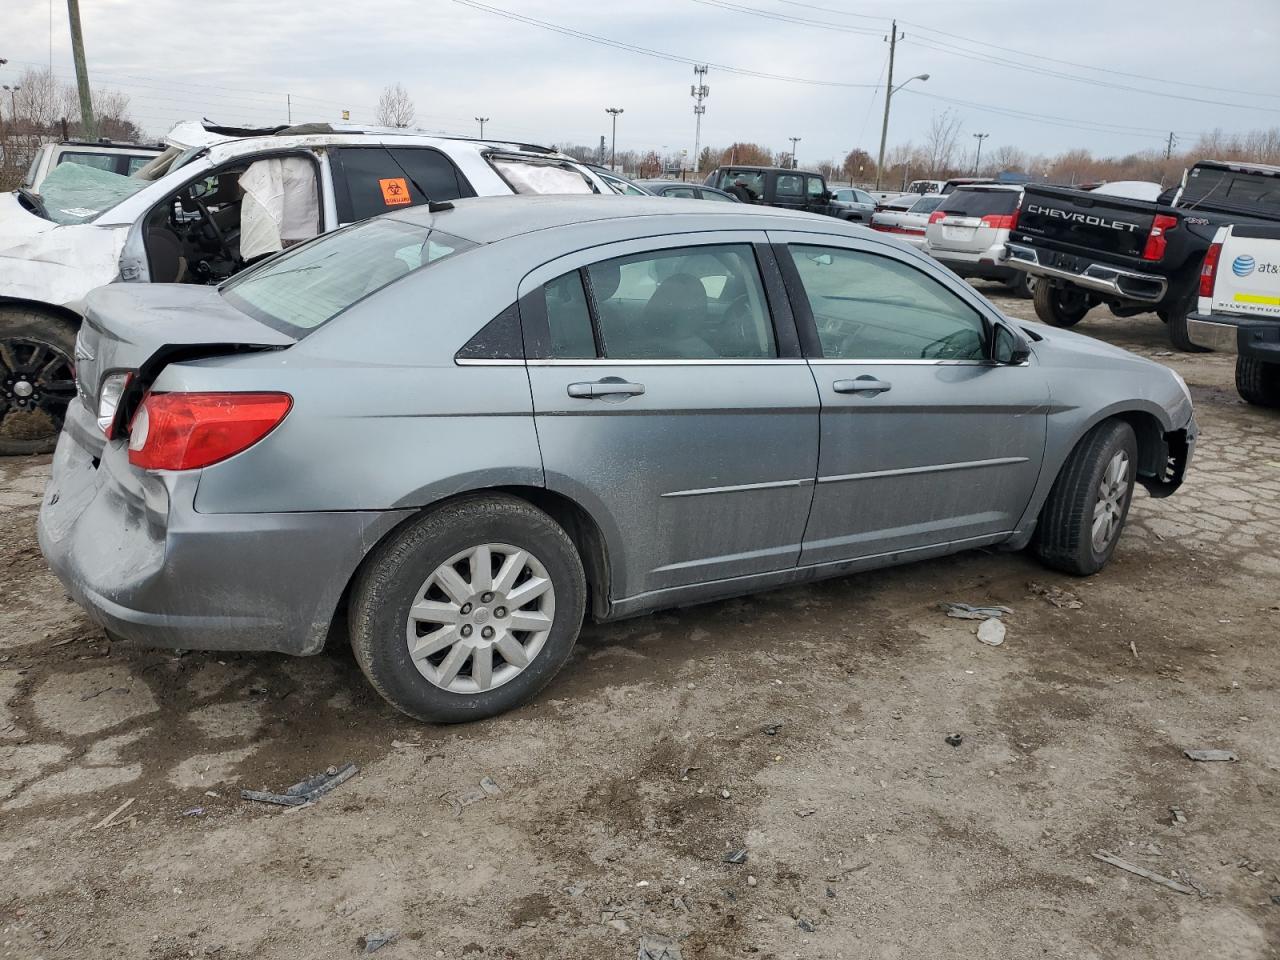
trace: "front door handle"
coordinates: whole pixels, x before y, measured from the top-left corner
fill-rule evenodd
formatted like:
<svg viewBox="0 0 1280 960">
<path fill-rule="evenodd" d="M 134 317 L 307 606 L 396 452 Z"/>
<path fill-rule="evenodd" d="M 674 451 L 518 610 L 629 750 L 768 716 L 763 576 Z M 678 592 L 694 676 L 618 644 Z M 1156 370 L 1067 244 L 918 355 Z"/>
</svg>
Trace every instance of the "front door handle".
<svg viewBox="0 0 1280 960">
<path fill-rule="evenodd" d="M 846 379 L 838 380 L 833 383 L 833 388 L 836 393 L 849 394 L 863 394 L 876 395 L 891 390 L 891 384 L 868 375 L 864 375 L 854 379 Z"/>
<path fill-rule="evenodd" d="M 575 398 L 625 397 L 645 394 L 645 385 L 638 383 L 632 383 L 616 377 L 607 377 L 598 381 L 592 382 L 579 382 L 569 384 L 567 388 L 568 396 Z"/>
</svg>

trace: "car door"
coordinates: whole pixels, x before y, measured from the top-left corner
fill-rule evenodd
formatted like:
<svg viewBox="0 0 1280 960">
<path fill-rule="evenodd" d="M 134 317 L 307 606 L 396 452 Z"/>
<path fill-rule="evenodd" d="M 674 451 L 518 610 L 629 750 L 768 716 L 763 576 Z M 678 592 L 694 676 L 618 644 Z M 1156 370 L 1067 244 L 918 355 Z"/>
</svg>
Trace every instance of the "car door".
<svg viewBox="0 0 1280 960">
<path fill-rule="evenodd" d="M 609 558 L 614 601 L 705 582 L 763 574 L 795 566 L 811 498 L 818 453 L 817 391 L 799 348 L 787 301 L 777 276 L 762 232 L 713 232 L 630 241 L 581 251 L 534 270 L 522 282 L 520 306 L 537 429 L 548 486 L 582 503 L 617 540 Z"/>
<path fill-rule="evenodd" d="M 1013 530 L 1028 503 L 1040 471 L 1046 432 L 1049 397 L 1047 382 L 1034 358 L 1015 366 L 987 360 L 990 339 L 999 320 L 977 296 L 928 261 L 885 244 L 827 235 L 770 233 L 789 283 L 798 328 L 818 386 L 821 403 L 821 453 L 812 509 L 804 540 L 801 564 L 885 555 L 953 544 L 994 542 Z"/>
</svg>

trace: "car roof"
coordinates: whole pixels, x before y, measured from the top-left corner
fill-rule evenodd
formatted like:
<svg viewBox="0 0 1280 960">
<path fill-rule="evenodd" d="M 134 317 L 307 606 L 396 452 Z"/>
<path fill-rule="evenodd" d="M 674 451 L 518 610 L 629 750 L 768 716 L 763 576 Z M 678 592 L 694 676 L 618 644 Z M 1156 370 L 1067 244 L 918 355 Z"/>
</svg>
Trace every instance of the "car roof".
<svg viewBox="0 0 1280 960">
<path fill-rule="evenodd" d="M 727 229 L 802 229 L 810 232 L 827 226 L 830 232 L 847 232 L 849 226 L 836 218 L 765 206 L 709 203 L 693 199 L 591 195 L 518 196 L 482 197 L 451 201 L 447 210 L 440 204 L 422 205 L 383 215 L 387 218 L 427 226 L 475 243 L 492 243 L 529 233 L 593 222 L 634 220 L 639 230 L 641 219 L 660 217 L 670 221 L 658 229 L 675 232 Z"/>
<path fill-rule="evenodd" d="M 1020 184 L 978 183 L 970 184 L 957 184 L 951 194 L 962 191 L 971 192 L 980 192 L 1007 191 L 1020 192 L 1024 190 L 1024 185 Z"/>
<path fill-rule="evenodd" d="M 816 176 L 823 176 L 818 171 L 801 168 L 794 169 L 787 167 L 769 166 L 742 164 L 723 164 L 716 170 L 741 171 L 775 171 L 781 173 L 805 174 Z"/>
</svg>

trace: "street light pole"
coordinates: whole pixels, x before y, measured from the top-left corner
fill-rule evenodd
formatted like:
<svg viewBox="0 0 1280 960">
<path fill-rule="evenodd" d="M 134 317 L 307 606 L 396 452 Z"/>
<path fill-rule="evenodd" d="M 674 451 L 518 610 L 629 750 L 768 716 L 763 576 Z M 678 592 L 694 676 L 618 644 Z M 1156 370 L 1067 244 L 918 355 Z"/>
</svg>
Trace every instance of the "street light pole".
<svg viewBox="0 0 1280 960">
<path fill-rule="evenodd" d="M 792 144 L 791 159 L 791 169 L 798 169 L 798 163 L 796 155 L 796 144 L 803 138 L 797 137 L 790 137 L 789 139 Z"/>
<path fill-rule="evenodd" d="M 905 33 L 899 36 L 895 20 L 892 21 L 891 32 L 889 36 L 890 49 L 883 121 L 877 168 L 876 185 L 876 191 L 881 188 L 891 101 L 892 95 L 912 81 L 918 79 L 924 81 L 929 80 L 929 73 L 921 74 L 910 78 L 896 87 L 893 86 L 893 73 L 897 40 L 905 38 Z"/>
<path fill-rule="evenodd" d="M 989 133 L 976 133 L 972 135 L 978 140 L 977 146 L 973 175 L 978 176 L 982 144 L 985 139 L 989 137 Z"/>
<path fill-rule="evenodd" d="M 479 124 L 479 138 L 484 139 L 484 125 L 491 118 L 478 116 L 474 118 Z"/>
<path fill-rule="evenodd" d="M 616 169 L 616 134 L 617 120 L 618 116 L 624 112 L 623 108 L 610 107 L 606 108 L 606 112 L 612 115 L 612 140 L 610 169 Z"/>
</svg>

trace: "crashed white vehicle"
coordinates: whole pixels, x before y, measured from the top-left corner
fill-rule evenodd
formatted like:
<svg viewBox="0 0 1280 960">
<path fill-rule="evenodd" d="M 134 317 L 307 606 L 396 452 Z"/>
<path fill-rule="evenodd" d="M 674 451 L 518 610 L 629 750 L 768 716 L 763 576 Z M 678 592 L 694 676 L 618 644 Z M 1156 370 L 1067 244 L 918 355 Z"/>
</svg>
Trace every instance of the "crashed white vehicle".
<svg viewBox="0 0 1280 960">
<path fill-rule="evenodd" d="M 252 263 L 317 234 L 403 206 L 474 196 L 615 192 L 587 167 L 551 150 L 525 144 L 429 136 L 406 131 L 321 123 L 252 131 L 186 121 L 166 136 L 167 151 L 129 177 L 71 164 L 61 165 L 47 177 L 39 194 L 24 190 L 0 196 L 0 456 L 51 451 L 67 407 L 76 394 L 74 371 L 80 300 L 93 288 L 116 281 L 216 284 Z"/>
</svg>

